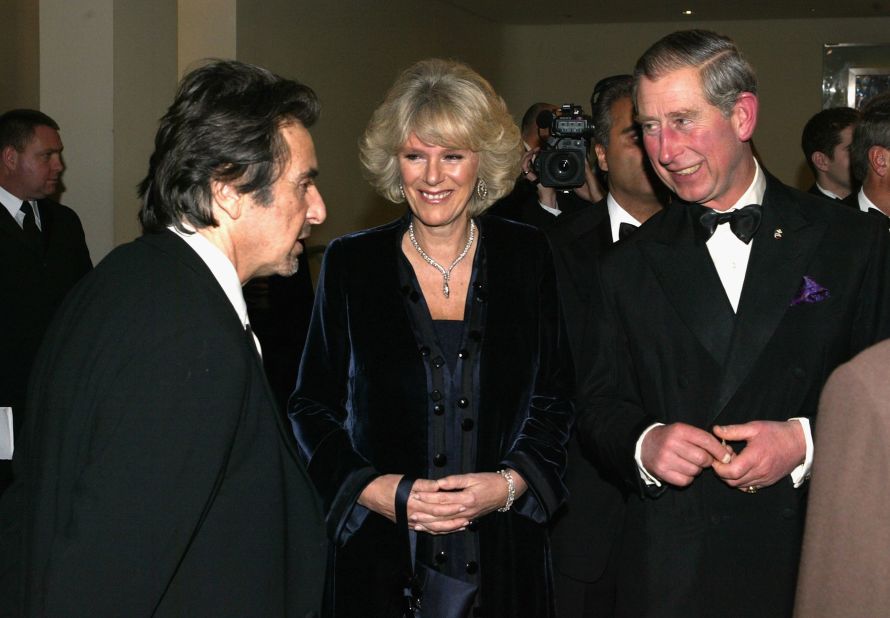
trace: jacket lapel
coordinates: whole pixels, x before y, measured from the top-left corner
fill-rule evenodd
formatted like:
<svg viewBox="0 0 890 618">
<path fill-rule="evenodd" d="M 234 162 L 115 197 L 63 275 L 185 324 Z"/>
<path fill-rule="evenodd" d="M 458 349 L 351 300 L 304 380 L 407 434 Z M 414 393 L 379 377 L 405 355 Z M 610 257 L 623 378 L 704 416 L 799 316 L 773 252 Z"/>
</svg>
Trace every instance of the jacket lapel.
<svg viewBox="0 0 890 618">
<path fill-rule="evenodd" d="M 825 223 L 815 224 L 809 221 L 786 187 L 769 176 L 763 203 L 763 220 L 754 240 L 740 300 L 732 342 L 716 406 L 710 420 L 714 420 L 727 405 L 750 372 L 787 311 L 793 298 L 800 288 L 806 267 L 825 230 Z"/>
<path fill-rule="evenodd" d="M 0 238 L 3 238 L 2 242 L 13 242 L 21 245 L 22 249 L 33 251 L 33 249 L 27 241 L 21 228 L 13 217 L 8 211 L 5 206 L 0 206 Z"/>
<path fill-rule="evenodd" d="M 611 233 L 609 223 L 608 211 L 604 209 L 597 209 L 594 217 L 588 224 L 571 242 L 567 250 L 571 267 L 567 269 L 572 280 L 573 289 L 578 293 L 579 300 L 584 304 L 594 288 L 592 284 L 596 268 L 596 260 L 611 244 Z"/>
<path fill-rule="evenodd" d="M 639 246 L 655 274 L 666 297 L 691 332 L 718 364 L 723 365 L 729 348 L 734 318 L 731 306 L 704 242 L 696 236 L 691 213 L 693 206 L 681 203 L 676 203 L 668 207 L 658 236 L 652 240 L 638 242 Z"/>
</svg>

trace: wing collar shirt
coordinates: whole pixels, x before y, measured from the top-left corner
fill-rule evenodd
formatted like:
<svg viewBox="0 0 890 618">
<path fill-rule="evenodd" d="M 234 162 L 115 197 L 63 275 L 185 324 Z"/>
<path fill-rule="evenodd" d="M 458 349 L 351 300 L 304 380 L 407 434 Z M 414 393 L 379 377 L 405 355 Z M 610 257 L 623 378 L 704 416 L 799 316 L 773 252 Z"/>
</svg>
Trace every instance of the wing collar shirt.
<svg viewBox="0 0 890 618">
<path fill-rule="evenodd" d="M 183 224 L 190 233 L 185 233 L 170 225 L 167 229 L 182 239 L 199 257 L 208 267 L 232 305 L 242 325 L 246 330 L 250 328 L 250 324 L 241 284 L 234 266 L 227 256 L 215 245 L 202 235 L 186 224 Z M 260 343 L 256 336 L 251 330 L 257 351 L 262 354 Z"/>
<path fill-rule="evenodd" d="M 748 244 L 744 243 L 733 234 L 729 224 L 718 225 L 715 232 L 706 245 L 732 307 L 737 312 L 740 297 L 752 246 L 758 240 L 754 239 Z M 801 423 L 806 443 L 805 461 L 795 468 L 790 475 L 795 487 L 800 487 L 809 475 L 812 464 L 814 448 L 809 418 L 799 417 L 788 420 L 796 420 Z M 750 186 L 735 204 L 725 212 L 736 210 L 751 204 L 762 204 L 766 186 L 766 179 L 755 157 L 755 176 Z M 641 454 L 642 443 L 649 431 L 663 423 L 655 423 L 645 430 L 636 443 L 635 458 L 642 478 L 646 484 L 661 486 L 661 482 L 647 471 L 642 463 Z"/>
<path fill-rule="evenodd" d="M 0 187 L 0 203 L 2 203 L 16 221 L 20 227 L 23 227 L 25 214 L 21 211 L 21 205 L 23 204 L 23 200 L 11 194 L 2 187 Z M 39 212 L 36 201 L 31 200 L 32 210 L 34 214 L 36 224 L 38 229 L 42 231 L 42 225 Z"/>
<path fill-rule="evenodd" d="M 613 243 L 619 241 L 619 229 L 621 223 L 627 223 L 637 227 L 642 224 L 621 207 L 621 205 L 615 199 L 611 193 L 607 193 L 607 205 L 611 231 L 611 235 Z"/>
</svg>

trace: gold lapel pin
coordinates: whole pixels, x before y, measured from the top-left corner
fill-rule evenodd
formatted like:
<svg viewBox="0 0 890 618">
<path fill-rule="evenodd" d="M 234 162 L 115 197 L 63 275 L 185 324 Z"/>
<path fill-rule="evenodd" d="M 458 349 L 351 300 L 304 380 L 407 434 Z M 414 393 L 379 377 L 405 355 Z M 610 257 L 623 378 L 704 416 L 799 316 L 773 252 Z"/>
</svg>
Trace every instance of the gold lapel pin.
<svg viewBox="0 0 890 618">
<path fill-rule="evenodd" d="M 774 238 L 777 239 L 781 239 L 783 235 L 783 231 L 781 228 L 777 228 L 774 232 Z"/>
</svg>

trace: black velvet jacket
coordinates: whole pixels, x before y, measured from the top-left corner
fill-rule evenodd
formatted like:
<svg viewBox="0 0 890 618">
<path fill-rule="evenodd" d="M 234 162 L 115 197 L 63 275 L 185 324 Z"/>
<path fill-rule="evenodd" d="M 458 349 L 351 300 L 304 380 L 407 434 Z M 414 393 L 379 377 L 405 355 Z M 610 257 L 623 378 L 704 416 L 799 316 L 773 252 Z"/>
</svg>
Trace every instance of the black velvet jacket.
<svg viewBox="0 0 890 618">
<path fill-rule="evenodd" d="M 290 400 L 290 414 L 312 478 L 323 499 L 329 534 L 333 542 L 328 584 L 328 613 L 338 616 L 397 616 L 405 565 L 395 524 L 355 503 L 363 488 L 379 474 L 398 473 L 427 478 L 442 476 L 432 458 L 430 420 L 437 398 L 429 367 L 433 362 L 410 317 L 424 300 L 414 277 L 404 278 L 407 261 L 399 247 L 409 219 L 404 218 L 387 225 L 332 241 L 324 260 L 311 326 L 295 391 Z M 475 463 L 466 472 L 515 468 L 530 486 L 508 514 L 493 512 L 478 521 L 481 589 L 485 616 L 551 616 L 550 561 L 545 523 L 567 497 L 562 478 L 565 462 L 565 446 L 572 419 L 572 368 L 563 330 L 550 251 L 542 234 L 535 229 L 491 216 L 479 219 L 480 236 L 467 303 L 467 319 L 476 312 L 474 302 L 485 306 L 477 330 L 469 326 L 463 336 L 477 338 L 479 359 L 473 367 L 476 382 Z"/>
</svg>

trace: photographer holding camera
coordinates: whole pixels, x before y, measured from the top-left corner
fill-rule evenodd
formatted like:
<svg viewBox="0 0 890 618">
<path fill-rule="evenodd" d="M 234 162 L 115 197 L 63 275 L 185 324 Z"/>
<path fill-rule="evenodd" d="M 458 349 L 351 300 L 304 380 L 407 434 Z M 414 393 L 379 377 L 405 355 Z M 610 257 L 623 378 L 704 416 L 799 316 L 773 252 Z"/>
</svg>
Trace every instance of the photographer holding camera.
<svg viewBox="0 0 890 618">
<path fill-rule="evenodd" d="M 555 223 L 560 215 L 581 210 L 604 197 L 604 193 L 586 160 L 588 137 L 592 129 L 588 118 L 583 116 L 580 107 L 569 104 L 560 107 L 547 103 L 535 103 L 526 111 L 522 121 L 522 138 L 527 151 L 521 162 L 522 175 L 518 179 L 512 192 L 492 206 L 489 213 L 545 229 Z M 535 162 L 540 159 L 544 168 Z"/>
</svg>

